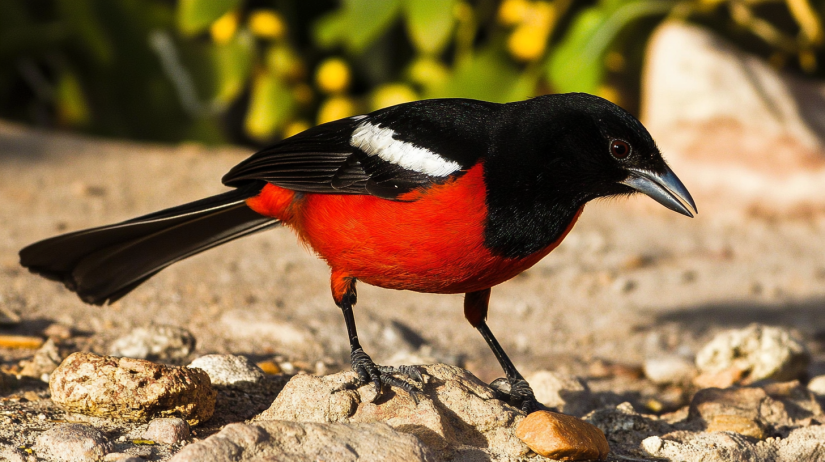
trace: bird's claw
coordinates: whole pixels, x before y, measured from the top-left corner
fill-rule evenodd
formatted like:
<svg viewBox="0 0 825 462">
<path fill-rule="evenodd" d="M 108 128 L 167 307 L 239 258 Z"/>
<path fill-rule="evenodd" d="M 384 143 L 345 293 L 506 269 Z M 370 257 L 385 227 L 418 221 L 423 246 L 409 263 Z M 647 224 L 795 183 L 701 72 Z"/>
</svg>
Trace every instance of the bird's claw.
<svg viewBox="0 0 825 462">
<path fill-rule="evenodd" d="M 373 382 L 376 393 L 376 398 L 382 394 L 383 389 L 383 385 L 393 386 L 404 390 L 412 397 L 416 404 L 420 403 L 418 395 L 423 387 L 424 381 L 423 377 L 418 369 L 413 366 L 400 366 L 396 367 L 388 366 L 378 366 L 372 360 L 360 347 L 351 352 L 351 360 L 352 368 L 358 375 L 361 384 Z M 410 378 L 415 384 L 394 377 L 393 374 L 398 374 Z"/>
<path fill-rule="evenodd" d="M 523 379 L 511 379 L 500 378 L 493 381 L 490 385 L 494 390 L 498 399 L 509 402 L 512 406 L 517 407 L 528 414 L 539 410 L 546 409 L 543 405 L 536 400 L 534 393 L 528 382 Z"/>
</svg>

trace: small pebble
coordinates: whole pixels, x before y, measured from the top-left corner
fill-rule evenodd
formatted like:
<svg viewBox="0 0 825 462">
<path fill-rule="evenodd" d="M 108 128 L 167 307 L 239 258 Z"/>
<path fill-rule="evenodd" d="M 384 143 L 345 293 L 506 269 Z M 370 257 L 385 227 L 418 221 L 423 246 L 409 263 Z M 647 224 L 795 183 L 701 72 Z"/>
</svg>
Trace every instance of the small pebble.
<svg viewBox="0 0 825 462">
<path fill-rule="evenodd" d="M 641 444 L 643 449 L 651 455 L 655 455 L 662 448 L 664 444 L 664 440 L 658 436 L 652 436 L 643 440 Z"/>
<path fill-rule="evenodd" d="M 692 361 L 677 355 L 667 355 L 665 356 L 646 359 L 643 365 L 643 369 L 646 377 L 655 383 L 660 384 L 675 384 L 689 382 L 696 374 L 696 369 Z"/>
<path fill-rule="evenodd" d="M 40 434 L 36 439 L 35 450 L 39 456 L 46 455 L 58 460 L 76 460 L 80 461 L 100 459 L 111 451 L 111 446 L 102 433 L 90 426 L 81 424 L 62 424 Z"/>
<path fill-rule="evenodd" d="M 532 450 L 540 455 L 551 459 L 567 461 L 592 459 L 605 460 L 610 450 L 607 440 L 603 432 L 593 425 L 575 417 L 548 411 L 537 411 L 530 414 L 521 421 L 516 428 L 516 435 Z"/>
<path fill-rule="evenodd" d="M 142 438 L 164 444 L 177 444 L 189 438 L 190 434 L 189 427 L 186 422 L 178 418 L 161 418 L 152 420 Z"/>
<path fill-rule="evenodd" d="M 208 374 L 213 385 L 242 388 L 254 386 L 265 378 L 264 372 L 247 358 L 243 356 L 230 355 L 226 354 L 214 354 L 202 356 L 196 359 L 189 364 L 188 368 L 195 368 L 203 370 Z"/>
<path fill-rule="evenodd" d="M 194 350 L 196 342 L 194 336 L 187 330 L 180 327 L 168 325 L 151 325 L 147 327 L 134 328 L 128 335 L 119 338 L 113 342 L 110 348 L 111 355 L 121 357 L 155 360 L 159 359 L 172 360 L 186 358 Z"/>
<path fill-rule="evenodd" d="M 812 392 L 820 396 L 825 396 L 825 375 L 821 375 L 811 379 L 809 383 L 807 388 Z"/>
<path fill-rule="evenodd" d="M 761 426 L 756 422 L 743 416 L 735 415 L 714 415 L 708 425 L 706 431 L 710 433 L 717 432 L 724 432 L 728 431 L 755 438 L 760 440 L 765 437 L 765 433 Z"/>
</svg>

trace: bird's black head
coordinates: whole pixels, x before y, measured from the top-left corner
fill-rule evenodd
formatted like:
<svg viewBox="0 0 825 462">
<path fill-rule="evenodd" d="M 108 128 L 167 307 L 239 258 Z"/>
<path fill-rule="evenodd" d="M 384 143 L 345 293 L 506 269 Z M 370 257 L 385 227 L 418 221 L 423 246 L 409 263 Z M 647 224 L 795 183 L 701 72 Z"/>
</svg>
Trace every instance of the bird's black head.
<svg viewBox="0 0 825 462">
<path fill-rule="evenodd" d="M 577 211 L 589 200 L 602 197 L 642 192 L 670 209 L 692 217 L 696 207 L 689 193 L 665 162 L 651 136 L 641 123 L 629 113 L 607 100 L 588 94 L 573 93 L 538 97 L 530 100 L 506 105 L 493 144 L 498 151 L 489 153 L 487 172 L 490 189 L 500 191 L 488 196 L 490 220 L 508 221 L 527 231 L 522 232 L 509 225 L 494 238 L 507 249 L 504 254 L 526 253 L 514 250 L 521 246 L 513 242 L 531 240 L 526 233 L 548 234 L 548 227 L 558 237 Z M 535 252 L 535 247 L 548 243 L 535 241 L 530 247 Z M 542 215 L 544 220 L 528 218 Z"/>
</svg>

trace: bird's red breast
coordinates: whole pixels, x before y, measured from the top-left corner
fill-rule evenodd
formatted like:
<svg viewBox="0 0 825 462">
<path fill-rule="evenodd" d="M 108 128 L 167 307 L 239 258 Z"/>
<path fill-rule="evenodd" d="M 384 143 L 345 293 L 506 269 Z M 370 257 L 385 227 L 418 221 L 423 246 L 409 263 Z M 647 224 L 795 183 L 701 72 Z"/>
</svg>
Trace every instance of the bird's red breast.
<svg viewBox="0 0 825 462">
<path fill-rule="evenodd" d="M 395 201 L 364 195 L 298 193 L 270 184 L 266 185 L 260 195 L 247 200 L 247 204 L 256 212 L 279 219 L 295 230 L 299 237 L 327 261 L 333 271 L 333 292 L 336 285 L 335 279 L 355 278 L 375 286 L 432 293 L 465 293 L 486 289 L 509 279 L 532 266 L 556 247 L 568 233 L 581 213 L 581 208 L 559 239 L 543 249 L 524 258 L 507 258 L 493 254 L 483 243 L 487 213 L 483 164 L 479 163 L 464 174 L 445 183 L 410 192 Z"/>
</svg>

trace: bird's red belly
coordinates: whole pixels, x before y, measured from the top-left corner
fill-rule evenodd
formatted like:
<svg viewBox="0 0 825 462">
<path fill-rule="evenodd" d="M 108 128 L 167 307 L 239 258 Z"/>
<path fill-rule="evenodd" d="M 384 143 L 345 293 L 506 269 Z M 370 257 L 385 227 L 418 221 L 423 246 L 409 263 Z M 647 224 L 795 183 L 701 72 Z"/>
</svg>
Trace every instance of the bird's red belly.
<svg viewBox="0 0 825 462">
<path fill-rule="evenodd" d="M 365 195 L 305 194 L 301 196 L 273 185 L 267 185 L 261 195 L 247 201 L 251 208 L 263 214 L 279 218 L 295 230 L 299 237 L 325 259 L 338 277 L 353 277 L 370 284 L 386 288 L 435 293 L 463 293 L 486 289 L 509 279 L 532 266 L 559 244 L 574 223 L 574 219 L 559 239 L 544 249 L 526 258 L 513 259 L 494 255 L 484 246 L 484 226 L 486 219 L 485 189 L 482 165 L 477 165 L 461 177 L 446 184 L 432 186 L 423 193 L 413 192 L 406 202 L 387 200 Z"/>
</svg>

